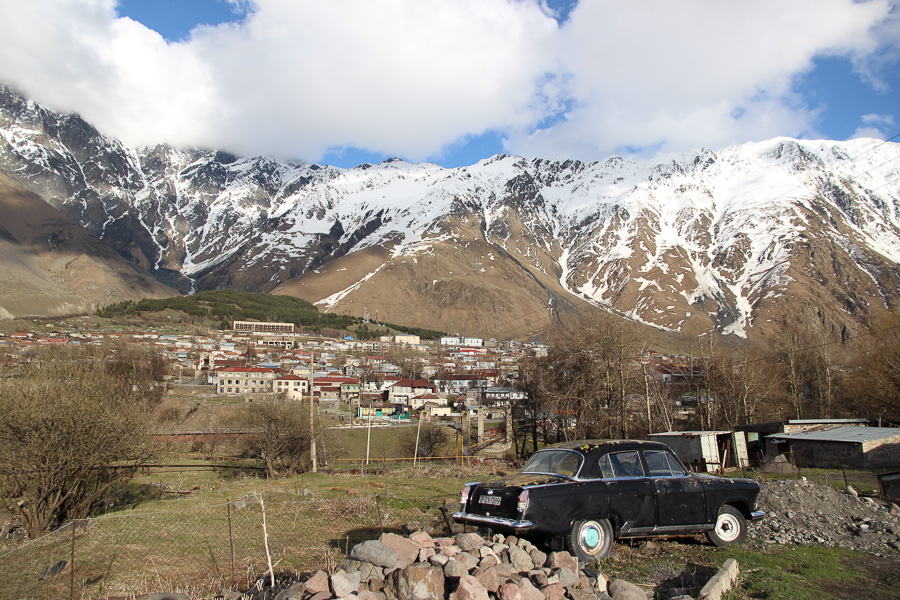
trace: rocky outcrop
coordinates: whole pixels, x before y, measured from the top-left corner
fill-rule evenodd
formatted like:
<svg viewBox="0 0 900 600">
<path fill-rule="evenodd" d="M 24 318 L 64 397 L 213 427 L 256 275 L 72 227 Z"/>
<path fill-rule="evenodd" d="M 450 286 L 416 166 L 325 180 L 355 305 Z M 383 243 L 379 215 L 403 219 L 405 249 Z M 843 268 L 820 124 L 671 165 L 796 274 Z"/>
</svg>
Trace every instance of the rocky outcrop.
<svg viewBox="0 0 900 600">
<path fill-rule="evenodd" d="M 383 534 L 379 539 L 362 542 L 351 549 L 347 560 L 331 575 L 321 571 L 281 592 L 277 600 L 324 600 L 353 597 L 365 600 L 593 600 L 605 598 L 630 598 L 638 587 L 620 581 L 610 590 L 607 577 L 598 570 L 580 566 L 577 560 L 567 552 L 545 553 L 526 540 L 497 534 L 488 540 L 475 533 L 461 533 L 451 537 L 434 537 L 421 531 L 405 537 L 390 533 Z"/>
</svg>

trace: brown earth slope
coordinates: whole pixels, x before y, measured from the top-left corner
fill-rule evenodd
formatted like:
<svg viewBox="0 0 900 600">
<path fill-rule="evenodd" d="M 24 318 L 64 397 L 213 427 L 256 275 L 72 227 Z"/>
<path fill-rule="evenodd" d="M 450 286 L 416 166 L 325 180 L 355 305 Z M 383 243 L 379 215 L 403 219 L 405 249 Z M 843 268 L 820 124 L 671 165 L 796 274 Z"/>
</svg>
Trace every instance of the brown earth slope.
<svg viewBox="0 0 900 600">
<path fill-rule="evenodd" d="M 125 260 L 108 248 L 97 238 L 36 195 L 15 184 L 0 174 L 0 318 L 31 316 L 56 316 L 91 312 L 100 306 L 131 299 L 174 296 L 177 292 L 134 270 Z"/>
</svg>

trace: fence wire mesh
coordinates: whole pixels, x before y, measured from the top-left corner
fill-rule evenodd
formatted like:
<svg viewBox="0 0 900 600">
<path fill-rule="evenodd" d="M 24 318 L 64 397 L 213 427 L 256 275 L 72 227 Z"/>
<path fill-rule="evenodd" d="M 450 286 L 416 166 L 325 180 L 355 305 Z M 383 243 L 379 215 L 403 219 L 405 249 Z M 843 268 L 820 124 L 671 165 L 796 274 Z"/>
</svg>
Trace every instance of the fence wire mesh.
<svg viewBox="0 0 900 600">
<path fill-rule="evenodd" d="M 266 532 L 274 572 L 295 574 L 338 565 L 352 545 L 410 523 L 443 527 L 439 507 L 447 496 L 419 498 L 349 494 L 346 498 L 324 500 L 284 493 L 270 493 L 261 499 L 254 494 L 226 503 L 176 511 L 122 512 L 68 523 L 51 534 L 20 545 L 0 555 L 0 596 L 12 599 L 132 598 L 152 591 L 186 591 L 193 597 L 204 597 L 232 589 L 247 589 L 268 571 L 265 537 Z"/>
</svg>

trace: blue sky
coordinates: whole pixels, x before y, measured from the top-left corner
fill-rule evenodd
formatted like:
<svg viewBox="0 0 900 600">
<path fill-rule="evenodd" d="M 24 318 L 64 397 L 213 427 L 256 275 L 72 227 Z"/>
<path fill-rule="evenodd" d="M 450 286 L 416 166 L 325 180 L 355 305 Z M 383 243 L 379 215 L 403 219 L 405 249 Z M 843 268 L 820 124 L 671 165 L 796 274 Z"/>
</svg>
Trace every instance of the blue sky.
<svg viewBox="0 0 900 600">
<path fill-rule="evenodd" d="M 613 154 L 647 158 L 657 153 L 712 148 L 779 136 L 842 139 L 865 135 L 885 139 L 900 133 L 900 10 L 896 0 L 808 0 L 726 3 L 692 0 L 627 3 L 599 0 L 406 0 L 395 1 L 249 0 L 0 0 L 0 80 L 57 109 L 77 111 L 103 131 L 134 145 L 157 143 L 225 149 L 242 155 L 265 154 L 348 167 L 393 156 L 452 167 L 471 164 L 499 152 L 553 158 L 601 160 Z"/>
</svg>

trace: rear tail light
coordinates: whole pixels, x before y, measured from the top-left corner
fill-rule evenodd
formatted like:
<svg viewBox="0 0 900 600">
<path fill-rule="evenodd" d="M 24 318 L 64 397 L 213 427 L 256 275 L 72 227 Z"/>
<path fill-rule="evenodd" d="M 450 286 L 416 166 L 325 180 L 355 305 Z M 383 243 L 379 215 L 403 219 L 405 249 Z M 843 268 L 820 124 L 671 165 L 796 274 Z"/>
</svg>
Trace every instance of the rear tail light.
<svg viewBox="0 0 900 600">
<path fill-rule="evenodd" d="M 523 490 L 519 495 L 517 499 L 517 510 L 520 515 L 524 514 L 525 510 L 527 509 L 528 503 L 528 490 Z"/>
<path fill-rule="evenodd" d="M 462 508 L 464 509 L 466 505 L 469 495 L 471 486 L 467 485 L 461 490 L 460 497 L 460 503 Z"/>
</svg>

